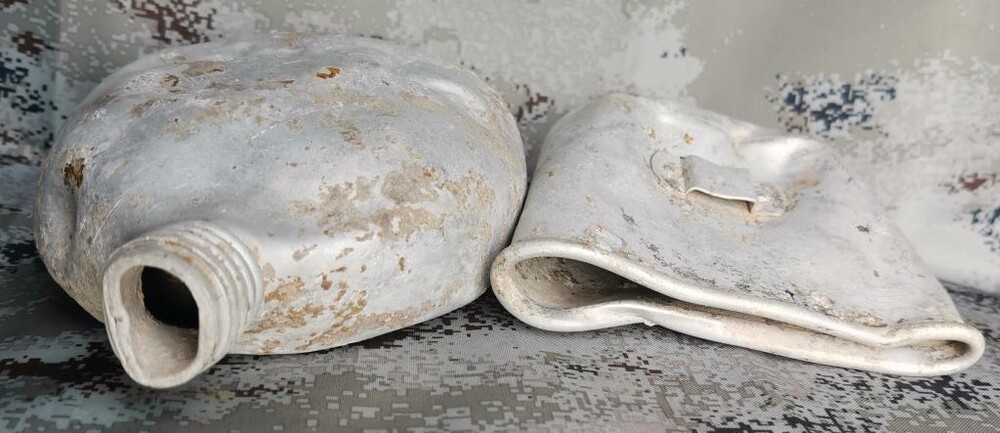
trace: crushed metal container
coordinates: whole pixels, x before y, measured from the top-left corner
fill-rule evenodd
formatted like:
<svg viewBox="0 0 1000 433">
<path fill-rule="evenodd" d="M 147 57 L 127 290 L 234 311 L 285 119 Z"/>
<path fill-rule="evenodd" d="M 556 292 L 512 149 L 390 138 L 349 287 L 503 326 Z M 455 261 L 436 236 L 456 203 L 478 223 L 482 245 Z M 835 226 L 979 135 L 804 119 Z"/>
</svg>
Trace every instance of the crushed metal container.
<svg viewBox="0 0 1000 433">
<path fill-rule="evenodd" d="M 510 237 L 526 188 L 525 160 L 519 133 L 504 101 L 473 74 L 433 62 L 392 44 L 372 39 L 275 33 L 161 51 L 130 64 L 100 84 L 65 125 L 44 168 L 36 200 L 36 237 L 40 254 L 54 279 L 93 316 L 105 322 L 113 349 L 131 378 L 150 387 L 167 387 L 185 383 L 229 353 L 278 354 L 314 351 L 366 339 L 435 317 L 471 302 L 487 289 L 489 265 Z"/>
<path fill-rule="evenodd" d="M 827 147 L 808 138 L 778 134 L 722 116 L 668 102 L 623 94 L 600 98 L 560 120 L 548 133 L 512 244 L 500 254 L 492 269 L 493 289 L 504 306 L 517 317 L 534 326 L 555 331 L 582 331 L 636 323 L 658 325 L 694 336 L 812 362 L 872 371 L 910 375 L 935 375 L 956 372 L 975 362 L 984 352 L 984 339 L 976 329 L 964 323 L 941 284 L 932 276 L 896 227 L 887 220 L 864 185 L 849 173 Z"/>
</svg>

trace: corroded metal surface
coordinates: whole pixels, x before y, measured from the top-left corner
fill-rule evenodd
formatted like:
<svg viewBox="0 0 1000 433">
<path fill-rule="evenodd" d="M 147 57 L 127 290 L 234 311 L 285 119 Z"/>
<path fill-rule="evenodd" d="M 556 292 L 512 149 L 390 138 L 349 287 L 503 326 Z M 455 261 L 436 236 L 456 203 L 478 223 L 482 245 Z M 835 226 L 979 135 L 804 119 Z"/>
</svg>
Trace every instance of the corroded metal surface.
<svg viewBox="0 0 1000 433">
<path fill-rule="evenodd" d="M 963 322 L 938 280 L 934 279 L 896 227 L 886 219 L 865 186 L 850 174 L 827 147 L 813 140 L 771 132 L 755 126 L 671 102 L 625 95 L 610 95 L 564 117 L 548 134 L 512 244 L 498 257 L 492 272 L 493 289 L 506 308 L 528 324 L 555 331 L 582 331 L 643 322 L 710 339 L 813 362 L 897 374 L 931 375 L 952 373 L 972 365 L 984 352 L 982 335 Z"/>
<path fill-rule="evenodd" d="M 519 134 L 503 100 L 471 73 L 439 65 L 388 43 L 366 38 L 318 37 L 278 33 L 162 51 L 124 67 L 95 90 L 64 127 L 44 167 L 36 208 L 38 250 L 56 281 L 93 316 L 107 320 L 116 351 L 131 374 L 168 362 L 171 350 L 197 343 L 197 357 L 209 365 L 226 353 L 304 353 L 362 340 L 434 317 L 470 302 L 486 290 L 488 264 L 508 239 L 525 191 L 525 162 Z M 150 325 L 137 290 L 143 266 L 164 269 L 186 284 L 198 305 L 198 339 Z M 167 343 L 144 342 L 155 333 Z"/>
</svg>

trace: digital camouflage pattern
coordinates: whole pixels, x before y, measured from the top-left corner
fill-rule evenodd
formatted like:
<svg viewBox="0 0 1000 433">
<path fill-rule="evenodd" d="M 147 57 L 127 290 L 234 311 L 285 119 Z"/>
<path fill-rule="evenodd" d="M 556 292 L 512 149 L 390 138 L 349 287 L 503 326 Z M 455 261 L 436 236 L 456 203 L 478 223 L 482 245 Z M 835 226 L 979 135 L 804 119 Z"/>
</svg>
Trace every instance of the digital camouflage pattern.
<svg viewBox="0 0 1000 433">
<path fill-rule="evenodd" d="M 127 379 L 107 344 L 102 326 L 77 307 L 48 277 L 33 247 L 30 208 L 37 169 L 58 128 L 85 94 L 115 69 L 155 49 L 271 30 L 344 33 L 392 40 L 474 70 L 504 94 L 521 128 L 532 161 L 551 123 L 595 95 L 616 91 L 675 98 L 734 117 L 828 140 L 867 182 L 931 266 L 944 278 L 994 292 L 1000 291 L 1000 115 L 1000 8 L 991 1 L 842 1 L 686 2 L 663 0 L 442 0 L 433 3 L 415 0 L 0 0 L 0 289 L 0 431 L 440 431 L 618 431 L 991 432 L 1000 430 L 1000 297 L 953 286 L 949 291 L 964 318 L 983 332 L 988 346 L 983 359 L 963 373 L 935 378 L 904 378 L 812 365 L 641 326 L 572 334 L 547 333 L 517 322 L 489 296 L 435 320 L 359 344 L 306 355 L 262 357 L 232 356 L 188 385 L 168 391 L 144 390 Z"/>
</svg>

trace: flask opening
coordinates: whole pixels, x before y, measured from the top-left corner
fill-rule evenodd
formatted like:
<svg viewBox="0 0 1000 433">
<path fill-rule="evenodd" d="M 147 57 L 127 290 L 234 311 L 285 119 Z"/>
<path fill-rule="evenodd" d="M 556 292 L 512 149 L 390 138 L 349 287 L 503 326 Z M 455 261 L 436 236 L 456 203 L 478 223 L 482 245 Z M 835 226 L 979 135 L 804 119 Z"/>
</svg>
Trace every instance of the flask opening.
<svg viewBox="0 0 1000 433">
<path fill-rule="evenodd" d="M 143 300 L 147 312 L 156 320 L 166 325 L 187 329 L 198 329 L 198 307 L 188 287 L 177 277 L 162 269 L 151 267 L 145 267 L 141 272 L 140 281 Z"/>
<path fill-rule="evenodd" d="M 103 277 L 104 317 L 111 346 L 128 374 L 140 384 L 158 388 L 173 387 L 187 382 L 219 361 L 257 313 L 262 296 L 259 268 L 244 241 L 229 231 L 206 222 L 192 221 L 164 227 L 139 236 L 116 249 L 109 258 Z"/>
<path fill-rule="evenodd" d="M 171 307 L 163 303 L 164 299 L 191 297 L 194 312 L 197 316 L 198 308 L 186 284 L 167 272 L 153 267 L 135 266 L 123 272 L 118 282 L 119 300 L 106 319 L 114 322 L 112 327 L 120 331 L 111 338 L 120 342 L 128 342 L 127 352 L 134 369 L 151 378 L 174 377 L 189 369 L 197 357 L 199 346 L 199 332 L 196 319 L 194 327 L 177 326 L 177 313 L 164 313 Z M 155 278 L 157 274 L 169 274 L 172 281 Z M 157 282 L 149 286 L 143 284 L 148 280 Z M 179 296 L 169 293 L 178 290 L 182 292 Z M 152 305 L 157 305 L 152 309 L 148 308 Z"/>
</svg>

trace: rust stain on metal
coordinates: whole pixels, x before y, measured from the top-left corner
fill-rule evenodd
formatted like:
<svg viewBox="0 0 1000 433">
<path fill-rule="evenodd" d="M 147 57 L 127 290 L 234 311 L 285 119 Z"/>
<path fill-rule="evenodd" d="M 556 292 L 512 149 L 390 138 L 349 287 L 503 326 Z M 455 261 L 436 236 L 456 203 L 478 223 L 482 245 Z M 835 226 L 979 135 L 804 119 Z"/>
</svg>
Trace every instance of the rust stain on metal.
<svg viewBox="0 0 1000 433">
<path fill-rule="evenodd" d="M 305 41 L 308 37 L 305 33 L 297 32 L 289 32 L 281 35 L 280 37 L 280 41 L 283 47 L 288 48 L 298 48 L 302 46 Z"/>
<path fill-rule="evenodd" d="M 290 328 L 300 328 L 306 325 L 308 320 L 317 317 L 322 314 L 325 308 L 311 304 L 296 308 L 297 307 L 276 308 L 271 310 L 253 327 L 247 330 L 246 333 L 252 334 L 271 329 Z"/>
<path fill-rule="evenodd" d="M 328 91 L 315 91 L 311 92 L 307 95 L 311 103 L 317 104 L 328 105 L 339 107 L 352 106 L 356 108 L 370 110 L 382 115 L 392 115 L 398 113 L 398 107 L 390 103 L 384 98 L 377 97 L 371 93 L 352 89 L 346 89 L 338 85 L 330 86 Z M 331 127 L 336 126 L 336 122 L 321 122 L 320 127 Z"/>
<path fill-rule="evenodd" d="M 793 181 L 790 186 L 793 191 L 791 192 L 796 192 L 795 190 L 815 187 L 819 185 L 820 182 L 818 178 L 809 176 L 805 177 L 799 178 Z"/>
<path fill-rule="evenodd" d="M 243 99 L 237 98 L 216 100 L 196 114 L 190 121 L 181 122 L 178 118 L 173 122 L 169 122 L 165 129 L 172 134 L 179 140 L 184 140 L 189 138 L 201 129 L 204 125 L 251 118 L 259 125 L 266 120 L 258 115 L 251 116 L 252 110 L 265 104 L 265 98 L 260 97 L 249 99 Z"/>
<path fill-rule="evenodd" d="M 434 302 L 426 301 L 416 307 L 388 313 L 377 313 L 361 314 L 366 304 L 364 296 L 353 302 L 347 304 L 335 314 L 335 321 L 331 325 L 330 329 L 311 338 L 305 343 L 297 347 L 296 350 L 306 350 L 314 346 L 322 347 L 337 344 L 350 336 L 362 331 L 376 329 L 398 329 L 421 318 L 438 306 Z"/>
<path fill-rule="evenodd" d="M 113 102 L 118 99 L 118 94 L 113 92 L 109 92 L 96 99 L 96 101 L 92 103 L 92 108 L 88 108 L 88 111 L 92 111 L 91 112 L 99 110 L 101 108 L 105 107 Z"/>
<path fill-rule="evenodd" d="M 265 283 L 269 284 L 275 280 L 275 271 L 273 266 L 269 263 L 264 263 L 261 267 L 261 275 L 262 279 Z"/>
<path fill-rule="evenodd" d="M 452 282 L 445 289 L 437 301 L 424 301 L 419 305 L 405 309 L 386 313 L 376 313 L 362 314 L 367 304 L 367 291 L 362 291 L 350 302 L 341 302 L 347 290 L 346 286 L 340 287 L 330 309 L 333 313 L 333 320 L 328 330 L 313 336 L 306 342 L 296 347 L 296 350 L 307 350 L 312 347 L 327 347 L 336 344 L 353 335 L 365 330 L 382 329 L 388 330 L 401 328 L 422 318 L 440 306 L 449 302 L 462 288 L 462 284 L 458 282 Z"/>
<path fill-rule="evenodd" d="M 446 180 L 438 182 L 437 186 L 442 189 L 450 193 L 456 201 L 461 211 L 468 213 L 473 212 L 478 209 L 492 206 L 496 198 L 496 194 L 494 190 L 488 187 L 483 174 L 470 169 L 468 173 L 462 176 L 459 180 L 455 181 Z M 469 197 L 474 191 L 478 197 L 478 207 L 469 201 Z"/>
<path fill-rule="evenodd" d="M 247 86 L 243 84 L 236 82 L 230 83 L 228 82 L 216 81 L 209 84 L 208 88 L 214 90 L 234 91 L 238 92 L 247 90 Z"/>
<path fill-rule="evenodd" d="M 358 177 L 354 182 L 350 181 L 326 188 L 320 195 L 318 203 L 301 203 L 296 206 L 299 211 L 316 214 L 317 221 L 327 235 L 335 234 L 340 229 L 355 231 L 366 230 L 368 225 L 356 207 L 357 203 L 373 199 L 372 189 L 375 181 L 364 177 Z"/>
<path fill-rule="evenodd" d="M 297 261 L 301 260 L 307 256 L 319 245 L 313 244 L 309 246 L 297 249 L 292 255 L 292 260 Z"/>
<path fill-rule="evenodd" d="M 251 87 L 256 90 L 276 90 L 280 89 L 287 88 L 296 81 L 293 79 L 283 79 L 285 80 L 271 81 L 260 81 L 252 85 Z"/>
<path fill-rule="evenodd" d="M 196 61 L 187 63 L 186 69 L 181 72 L 184 75 L 190 77 L 194 77 L 216 73 L 223 72 L 222 63 L 214 61 Z"/>
<path fill-rule="evenodd" d="M 131 117 L 136 118 L 140 117 L 146 114 L 153 107 L 167 103 L 171 103 L 176 101 L 176 99 L 171 98 L 169 99 L 151 99 L 142 103 L 134 105 L 129 112 Z"/>
<path fill-rule="evenodd" d="M 428 110 L 443 109 L 442 105 L 432 100 L 426 94 L 420 94 L 408 89 L 398 92 L 399 96 L 409 103 L 415 106 Z"/>
<path fill-rule="evenodd" d="M 293 328 L 300 328 L 306 325 L 310 320 L 320 316 L 326 310 L 323 306 L 310 303 L 300 306 L 295 306 L 294 301 L 301 298 L 305 284 L 301 277 L 295 276 L 281 279 L 276 288 L 265 295 L 264 302 L 273 306 L 254 326 L 246 331 L 249 335 L 272 329 Z M 323 281 L 327 281 L 324 274 Z"/>
<path fill-rule="evenodd" d="M 170 74 L 166 74 L 160 83 L 165 87 L 173 88 L 177 86 L 179 82 L 179 78 L 177 76 Z"/>
<path fill-rule="evenodd" d="M 361 327 L 366 315 L 361 314 L 367 304 L 367 291 L 362 291 L 352 300 L 348 302 L 341 302 L 346 292 L 346 287 L 341 287 L 338 292 L 331 308 L 333 319 L 329 329 L 313 336 L 309 340 L 294 349 L 301 351 L 307 350 L 318 345 L 329 345 L 356 333 Z"/>
<path fill-rule="evenodd" d="M 266 354 L 270 354 L 279 346 L 280 342 L 275 339 L 267 339 L 261 347 L 261 351 Z"/>
<path fill-rule="evenodd" d="M 131 109 L 129 113 L 131 117 L 141 117 L 150 108 L 156 105 L 158 101 L 153 99 L 136 105 Z"/>
<path fill-rule="evenodd" d="M 329 66 L 324 71 L 320 71 L 313 74 L 318 78 L 323 79 L 328 79 L 336 77 L 341 72 L 341 68 Z"/>
<path fill-rule="evenodd" d="M 340 133 L 346 141 L 352 145 L 357 149 L 364 149 L 365 145 L 364 138 L 360 129 L 351 121 L 344 119 L 337 122 L 339 123 Z"/>
<path fill-rule="evenodd" d="M 86 163 L 84 157 L 75 157 L 63 167 L 64 184 L 72 188 L 78 188 L 81 184 L 83 180 Z"/>
<path fill-rule="evenodd" d="M 433 181 L 438 177 L 433 167 L 423 167 L 410 163 L 405 163 L 402 169 L 389 173 L 386 177 L 380 192 L 394 202 L 399 205 L 434 201 L 439 197 Z"/>
<path fill-rule="evenodd" d="M 325 188 L 321 193 L 318 202 L 300 202 L 295 205 L 294 212 L 314 214 L 318 224 L 326 235 L 335 237 L 350 232 L 362 232 L 355 239 L 359 241 L 369 240 L 376 236 L 382 241 L 409 240 L 413 234 L 420 231 L 441 229 L 448 214 L 436 215 L 425 209 L 411 207 L 407 204 L 378 209 L 373 212 L 363 212 L 359 210 L 358 205 L 374 199 L 373 188 L 378 178 L 374 180 L 359 176 L 354 182 L 349 182 Z M 408 202 L 410 192 L 399 192 L 393 200 L 398 204 Z"/>
<path fill-rule="evenodd" d="M 300 293 L 304 287 L 304 283 L 300 277 L 284 278 L 275 289 L 264 295 L 264 303 L 275 302 L 283 303 L 295 299 Z"/>
</svg>

